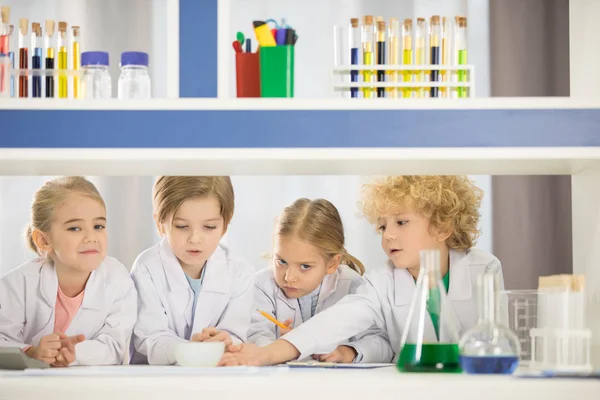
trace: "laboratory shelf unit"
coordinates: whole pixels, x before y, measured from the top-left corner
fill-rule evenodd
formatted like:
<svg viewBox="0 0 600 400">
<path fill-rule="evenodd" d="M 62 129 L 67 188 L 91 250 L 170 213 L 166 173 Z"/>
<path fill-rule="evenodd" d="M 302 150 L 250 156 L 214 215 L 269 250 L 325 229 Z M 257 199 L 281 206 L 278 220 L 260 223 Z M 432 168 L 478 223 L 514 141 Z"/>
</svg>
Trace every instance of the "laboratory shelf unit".
<svg viewBox="0 0 600 400">
<path fill-rule="evenodd" d="M 591 361 L 600 367 L 600 318 L 595 307 L 600 305 L 600 77 L 600 52 L 595 50 L 600 32 L 600 0 L 570 0 L 570 98 L 507 98 L 372 100 L 314 98 L 296 99 L 229 99 L 231 73 L 231 37 L 234 27 L 228 22 L 236 4 L 230 0 L 164 0 L 166 21 L 166 99 L 142 101 L 68 101 L 36 99 L 0 99 L 0 175 L 37 175 L 282 174 L 561 174 L 572 175 L 573 272 L 586 275 L 587 319 L 593 332 Z M 404 389 L 416 393 L 421 386 L 440 393 L 442 397 L 481 398 L 482 393 L 491 398 L 592 398 L 591 384 L 584 381 L 563 383 L 490 377 L 471 380 L 410 376 L 406 378 L 371 376 L 365 380 L 348 378 L 350 372 L 333 380 L 323 379 L 323 387 L 336 394 L 343 385 L 348 397 L 372 396 L 376 387 L 378 397 L 399 397 Z M 19 393 L 24 399 L 33 393 L 79 388 L 100 398 L 104 390 L 122 387 L 125 394 L 130 381 L 115 378 L 113 383 L 83 379 L 70 380 L 68 385 L 44 377 L 31 381 L 0 377 L 2 393 Z M 177 397 L 172 388 L 185 392 L 195 390 L 230 391 L 230 399 L 265 384 L 258 379 L 234 385 L 217 385 L 218 379 L 187 384 L 178 378 L 139 380 L 138 385 L 156 398 L 161 389 L 168 398 Z M 282 393 L 291 398 L 302 398 L 310 386 L 282 380 L 281 390 L 261 390 L 267 397 Z"/>
</svg>

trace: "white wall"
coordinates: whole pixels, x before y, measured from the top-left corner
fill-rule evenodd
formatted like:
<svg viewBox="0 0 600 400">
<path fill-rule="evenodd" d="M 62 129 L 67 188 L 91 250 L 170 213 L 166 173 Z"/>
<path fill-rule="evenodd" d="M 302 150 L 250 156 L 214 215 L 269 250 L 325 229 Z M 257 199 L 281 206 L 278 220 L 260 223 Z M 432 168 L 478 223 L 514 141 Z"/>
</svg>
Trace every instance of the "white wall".
<svg viewBox="0 0 600 400">
<path fill-rule="evenodd" d="M 362 261 L 369 270 L 385 264 L 385 256 L 380 245 L 380 238 L 371 225 L 362 217 L 357 206 L 361 184 L 369 178 L 357 176 L 233 176 L 236 199 L 236 208 L 233 221 L 224 240 L 237 253 L 252 263 L 259 269 L 267 265 L 262 255 L 271 251 L 272 230 L 275 218 L 284 207 L 301 197 L 315 198 L 322 197 L 332 202 L 339 210 L 345 226 L 347 250 Z M 156 243 L 158 238 L 152 216 L 151 193 L 154 177 L 90 177 L 101 193 L 107 205 L 109 254 L 117 258 L 129 267 L 140 252 Z M 0 276 L 35 255 L 26 248 L 23 233 L 29 220 L 30 204 L 35 192 L 49 177 L 0 177 Z M 491 251 L 489 208 L 487 203 L 482 210 L 483 217 L 481 225 L 483 234 L 477 247 Z M 481 183 L 486 181 L 486 176 L 473 176 L 474 181 L 486 191 L 486 199 L 490 198 L 487 189 Z"/>
</svg>

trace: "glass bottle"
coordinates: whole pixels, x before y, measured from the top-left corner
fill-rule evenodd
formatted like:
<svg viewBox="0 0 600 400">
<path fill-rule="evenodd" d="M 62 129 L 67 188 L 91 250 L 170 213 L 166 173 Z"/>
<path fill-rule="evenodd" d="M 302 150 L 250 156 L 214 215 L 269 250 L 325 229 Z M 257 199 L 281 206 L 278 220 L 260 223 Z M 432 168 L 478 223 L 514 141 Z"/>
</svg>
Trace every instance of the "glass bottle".
<svg viewBox="0 0 600 400">
<path fill-rule="evenodd" d="M 425 250 L 420 252 L 420 270 L 416 284 L 416 289 L 410 307 L 401 343 L 401 348 L 396 367 L 402 372 L 461 372 L 458 347 L 458 326 L 456 317 L 447 298 L 440 270 L 440 252 L 436 250 Z"/>
<path fill-rule="evenodd" d="M 500 323 L 497 313 L 498 279 L 496 271 L 491 271 L 483 274 L 478 278 L 479 292 L 479 321 L 477 325 L 465 333 L 459 342 L 461 366 L 465 372 L 472 374 L 511 374 L 516 368 L 519 362 L 520 346 L 517 336 L 509 329 Z"/>
</svg>

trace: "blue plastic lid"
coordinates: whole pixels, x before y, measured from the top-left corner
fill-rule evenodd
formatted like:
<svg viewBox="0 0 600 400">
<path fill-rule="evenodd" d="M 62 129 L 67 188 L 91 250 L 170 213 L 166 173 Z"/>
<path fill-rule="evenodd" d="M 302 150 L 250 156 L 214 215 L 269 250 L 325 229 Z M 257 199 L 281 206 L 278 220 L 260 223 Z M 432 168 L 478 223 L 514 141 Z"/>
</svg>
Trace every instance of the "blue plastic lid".
<svg viewBox="0 0 600 400">
<path fill-rule="evenodd" d="M 99 65 L 108 66 L 109 64 L 109 53 L 101 51 L 90 51 L 81 53 L 81 66 L 95 65 Z"/>
<path fill-rule="evenodd" d="M 149 62 L 149 58 L 148 53 L 143 52 L 131 51 L 121 53 L 121 66 L 132 65 L 137 65 L 148 66 Z"/>
</svg>

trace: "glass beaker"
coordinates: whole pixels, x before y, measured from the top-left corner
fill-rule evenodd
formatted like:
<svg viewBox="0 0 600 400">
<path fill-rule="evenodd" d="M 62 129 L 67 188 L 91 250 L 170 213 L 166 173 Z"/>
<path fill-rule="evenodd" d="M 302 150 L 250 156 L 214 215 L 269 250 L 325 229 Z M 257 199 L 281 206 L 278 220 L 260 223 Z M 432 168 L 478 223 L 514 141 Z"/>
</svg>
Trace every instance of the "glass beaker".
<svg viewBox="0 0 600 400">
<path fill-rule="evenodd" d="M 401 342 L 401 348 L 396 367 L 403 372 L 461 372 L 458 345 L 458 326 L 456 317 L 447 298 L 440 270 L 440 250 L 422 250 L 420 254 L 420 271 L 417 279 L 415 292 L 410 307 Z"/>
</svg>

